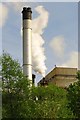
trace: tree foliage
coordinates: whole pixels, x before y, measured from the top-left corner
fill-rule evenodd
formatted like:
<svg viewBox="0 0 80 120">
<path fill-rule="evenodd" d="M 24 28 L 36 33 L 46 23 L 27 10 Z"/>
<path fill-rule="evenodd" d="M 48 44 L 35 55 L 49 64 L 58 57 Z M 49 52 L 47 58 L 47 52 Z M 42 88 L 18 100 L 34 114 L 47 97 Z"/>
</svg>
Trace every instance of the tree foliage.
<svg viewBox="0 0 80 120">
<path fill-rule="evenodd" d="M 18 61 L 13 60 L 11 56 L 9 54 L 5 54 L 5 52 L 2 57 L 2 95 L 3 109 L 2 107 L 3 118 L 11 118 L 15 119 L 16 118 L 22 118 L 27 119 L 34 118 L 35 120 L 39 118 L 55 118 L 73 118 L 73 114 L 69 108 L 68 107 L 68 100 L 66 96 L 67 95 L 67 91 L 54 85 L 50 85 L 46 87 L 36 87 L 34 86 L 30 87 L 30 85 L 29 81 L 23 74 L 22 69 L 19 64 Z"/>
<path fill-rule="evenodd" d="M 3 108 L 2 110 L 3 118 L 16 118 L 21 117 L 22 113 L 21 112 L 23 102 L 27 100 L 28 98 L 29 100 L 29 84 L 28 79 L 24 76 L 22 72 L 22 68 L 21 68 L 19 63 L 17 61 L 13 60 L 11 56 L 7 54 L 4 53 L 2 57 L 2 104 Z"/>
<path fill-rule="evenodd" d="M 72 83 L 69 87 L 68 90 L 68 94 L 69 106 L 73 112 L 76 118 L 80 118 L 80 71 L 78 71 L 77 76 L 78 81 L 72 85 Z"/>
<path fill-rule="evenodd" d="M 34 88 L 32 93 L 32 95 L 34 99 L 36 95 L 38 99 L 36 102 L 36 110 L 37 108 L 36 112 L 37 118 L 48 118 L 52 119 L 55 118 L 53 119 L 58 118 L 73 118 L 73 114 L 68 107 L 68 103 L 66 95 L 67 94 L 66 90 L 65 90 L 54 85 L 50 85 L 46 87 L 40 87 Z"/>
</svg>

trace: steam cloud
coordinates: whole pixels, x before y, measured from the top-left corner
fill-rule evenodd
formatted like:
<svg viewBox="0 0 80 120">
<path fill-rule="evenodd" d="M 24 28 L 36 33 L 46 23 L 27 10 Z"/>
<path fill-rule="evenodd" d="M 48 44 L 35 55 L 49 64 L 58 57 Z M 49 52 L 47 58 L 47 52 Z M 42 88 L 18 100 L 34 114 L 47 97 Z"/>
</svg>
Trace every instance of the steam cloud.
<svg viewBox="0 0 80 120">
<path fill-rule="evenodd" d="M 45 63 L 46 58 L 44 52 L 44 48 L 43 47 L 44 41 L 41 36 L 36 33 L 33 33 L 32 36 L 33 40 L 32 45 L 32 57 L 33 65 L 33 69 L 37 72 L 43 75 L 44 76 L 45 76 L 45 72 L 46 68 Z"/>
<path fill-rule="evenodd" d="M 41 74 L 43 75 L 41 76 L 45 76 L 45 72 L 47 68 L 46 67 L 45 62 L 46 58 L 44 52 L 44 45 L 43 47 L 44 43 L 44 38 L 43 40 L 42 35 L 44 31 L 43 31 L 46 26 L 47 28 L 48 18 L 49 14 L 48 13 L 43 7 L 44 6 L 39 6 L 34 9 L 39 13 L 39 16 L 32 21 L 32 32 L 33 30 L 32 37 L 32 55 L 33 69 L 37 72 Z"/>
</svg>

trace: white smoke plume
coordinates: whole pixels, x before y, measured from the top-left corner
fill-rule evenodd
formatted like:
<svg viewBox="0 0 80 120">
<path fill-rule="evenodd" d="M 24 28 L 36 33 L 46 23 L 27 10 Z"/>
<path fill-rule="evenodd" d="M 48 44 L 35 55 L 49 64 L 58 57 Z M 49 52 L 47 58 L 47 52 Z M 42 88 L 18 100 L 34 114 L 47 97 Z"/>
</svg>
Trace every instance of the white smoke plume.
<svg viewBox="0 0 80 120">
<path fill-rule="evenodd" d="M 44 8 L 43 6 L 39 6 L 34 9 L 38 12 L 39 16 L 37 18 L 33 19 L 32 24 L 33 32 L 35 33 L 39 33 L 37 34 L 42 35 L 44 31 L 43 31 L 46 26 L 47 28 L 49 14 Z"/>
<path fill-rule="evenodd" d="M 33 33 L 32 36 L 33 41 L 32 44 L 32 54 L 33 68 L 34 70 L 39 73 L 43 75 L 41 76 L 45 76 L 46 67 L 45 64 L 46 57 L 45 57 L 43 45 L 44 43 L 44 41 L 40 35 L 36 33 Z"/>
<path fill-rule="evenodd" d="M 43 47 L 44 43 L 44 39 L 42 37 L 43 31 L 46 26 L 47 28 L 48 18 L 49 14 L 48 13 L 44 8 L 43 6 L 39 6 L 34 9 L 39 13 L 39 16 L 32 21 L 32 32 L 33 30 L 32 37 L 32 54 L 33 68 L 35 71 L 41 74 L 43 75 L 41 76 L 45 76 L 45 72 L 47 68 L 46 69 L 45 61 L 46 59 L 44 51 L 44 45 Z"/>
</svg>

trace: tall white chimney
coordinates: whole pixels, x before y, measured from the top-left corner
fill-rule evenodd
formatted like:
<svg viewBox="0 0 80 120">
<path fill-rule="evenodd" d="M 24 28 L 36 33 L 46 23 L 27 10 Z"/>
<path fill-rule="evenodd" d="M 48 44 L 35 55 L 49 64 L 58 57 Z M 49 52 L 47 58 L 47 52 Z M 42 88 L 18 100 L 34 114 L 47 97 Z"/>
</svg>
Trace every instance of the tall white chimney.
<svg viewBox="0 0 80 120">
<path fill-rule="evenodd" d="M 32 83 L 32 29 L 31 23 L 32 19 L 32 12 L 30 7 L 26 8 L 27 7 L 24 7 L 22 12 L 23 18 L 23 71 L 24 75 L 28 77 L 28 79 L 30 79 Z"/>
</svg>

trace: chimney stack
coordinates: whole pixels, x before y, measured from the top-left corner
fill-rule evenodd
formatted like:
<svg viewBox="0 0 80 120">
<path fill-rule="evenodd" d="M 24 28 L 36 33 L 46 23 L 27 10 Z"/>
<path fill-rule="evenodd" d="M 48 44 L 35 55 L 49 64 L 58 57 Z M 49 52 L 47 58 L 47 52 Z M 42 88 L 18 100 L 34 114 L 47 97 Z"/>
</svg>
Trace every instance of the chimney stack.
<svg viewBox="0 0 80 120">
<path fill-rule="evenodd" d="M 32 12 L 30 7 L 26 8 L 27 7 L 24 7 L 22 12 L 23 22 L 23 71 L 24 75 L 28 77 L 29 81 L 30 79 L 32 84 L 32 28 L 31 24 L 32 18 Z"/>
</svg>

